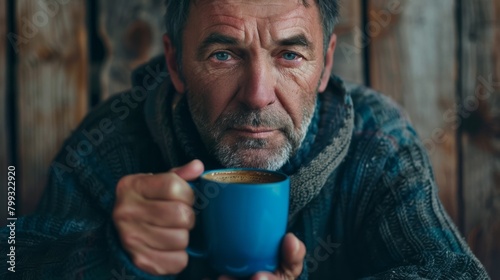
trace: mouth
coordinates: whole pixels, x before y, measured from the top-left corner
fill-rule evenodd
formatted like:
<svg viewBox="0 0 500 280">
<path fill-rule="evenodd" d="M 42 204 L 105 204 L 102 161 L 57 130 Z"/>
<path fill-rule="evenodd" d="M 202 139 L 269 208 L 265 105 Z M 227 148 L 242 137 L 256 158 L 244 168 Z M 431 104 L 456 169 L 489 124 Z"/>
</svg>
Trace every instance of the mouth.
<svg viewBox="0 0 500 280">
<path fill-rule="evenodd" d="M 271 137 L 271 136 L 280 131 L 277 129 L 273 128 L 259 127 L 246 126 L 242 127 L 236 127 L 230 128 L 230 131 L 234 132 L 239 135 L 244 137 L 260 139 Z"/>
</svg>

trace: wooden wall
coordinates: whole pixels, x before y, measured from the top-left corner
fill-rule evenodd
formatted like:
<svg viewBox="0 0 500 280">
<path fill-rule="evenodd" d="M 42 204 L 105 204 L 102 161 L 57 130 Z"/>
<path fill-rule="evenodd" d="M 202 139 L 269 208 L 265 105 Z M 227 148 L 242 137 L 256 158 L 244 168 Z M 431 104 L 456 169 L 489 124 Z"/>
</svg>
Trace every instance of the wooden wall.
<svg viewBox="0 0 500 280">
<path fill-rule="evenodd" d="M 162 53 L 162 36 L 165 30 L 163 16 L 164 12 L 163 5 L 164 0 L 130 1 L 111 0 L 109 1 L 99 1 L 99 26 L 100 38 L 104 43 L 108 55 L 101 73 L 103 87 L 101 94 L 101 98 L 106 98 L 111 95 L 128 89 L 130 86 L 130 74 L 133 69 L 149 60 L 151 56 Z"/>
<path fill-rule="evenodd" d="M 478 256 L 499 280 L 500 278 L 500 0 L 479 0 L 477 1 L 463 1 L 460 13 L 462 21 L 459 59 L 462 65 L 459 75 L 460 84 L 459 97 L 462 106 L 457 110 L 463 117 L 460 128 L 462 181 L 464 202 L 464 229 L 469 243 Z"/>
<path fill-rule="evenodd" d="M 441 200 L 475 253 L 486 266 L 493 279 L 500 279 L 500 46 L 500 0 L 343 0 L 341 11 L 342 17 L 336 29 L 339 39 L 335 59 L 335 73 L 350 81 L 366 84 L 392 97 L 406 109 L 429 153 L 440 190 Z M 9 35 L 0 49 L 0 104 L 3 108 L 0 117 L 0 180 L 5 182 L 6 166 L 15 162 L 18 172 L 18 195 L 23 215 L 32 212 L 43 189 L 50 162 L 64 140 L 93 105 L 130 86 L 129 76 L 132 69 L 161 52 L 161 35 L 164 29 L 162 0 L 86 0 L 0 0 L 0 36 Z M 0 190 L 0 224 L 5 224 L 5 188 Z M 15 107 L 7 108 L 10 99 Z M 16 17 L 8 22 L 6 15 Z"/>
<path fill-rule="evenodd" d="M 362 22 L 362 1 L 343 1 L 340 10 L 341 17 L 336 29 L 338 44 L 337 42 L 334 64 L 334 72 L 348 81 L 363 84 L 365 83 L 366 79 L 364 71 L 367 65 L 363 63 L 364 55 L 366 47 L 361 24 Z"/>
<path fill-rule="evenodd" d="M 456 54 L 456 29 L 454 23 L 454 16 L 455 4 L 453 0 L 443 0 L 437 1 L 431 0 L 409 1 L 397 3 L 391 0 L 378 1 L 378 0 L 369 1 L 369 20 L 372 42 L 370 46 L 370 76 L 371 86 L 392 97 L 405 107 L 426 146 L 434 166 L 436 179 L 440 188 L 441 198 L 451 216 L 457 221 L 458 216 L 457 211 L 457 156 L 456 131 L 447 127 L 442 115 L 442 110 L 455 102 L 456 88 L 455 76 L 457 67 Z"/>
<path fill-rule="evenodd" d="M 16 50 L 18 57 L 16 65 L 17 80 L 16 104 L 18 136 L 17 141 L 19 155 L 17 168 L 22 176 L 18 181 L 23 213 L 32 212 L 43 189 L 43 185 L 47 178 L 49 164 L 65 138 L 69 133 L 81 120 L 87 111 L 87 79 L 88 73 L 87 48 L 87 35 L 85 21 L 85 4 L 84 0 L 58 1 L 45 1 L 17 0 L 15 9 L 16 15 L 16 30 L 20 36 L 28 40 L 26 43 L 19 43 Z"/>
</svg>

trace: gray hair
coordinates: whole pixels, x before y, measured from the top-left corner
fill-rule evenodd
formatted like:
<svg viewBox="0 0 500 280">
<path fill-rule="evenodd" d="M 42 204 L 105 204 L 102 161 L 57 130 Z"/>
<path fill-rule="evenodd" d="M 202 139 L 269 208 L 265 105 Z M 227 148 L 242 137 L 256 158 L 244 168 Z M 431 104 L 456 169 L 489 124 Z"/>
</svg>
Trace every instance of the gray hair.
<svg viewBox="0 0 500 280">
<path fill-rule="evenodd" d="M 166 24 L 166 32 L 169 36 L 176 51 L 176 56 L 179 67 L 182 67 L 182 36 L 184 27 L 188 16 L 190 4 L 191 0 L 165 0 L 166 6 L 165 22 Z M 323 34 L 324 46 L 324 53 L 326 56 L 326 51 L 332 34 L 339 15 L 339 7 L 338 0 L 313 0 L 317 3 L 322 19 Z M 308 7 L 309 5 L 308 0 L 302 0 L 304 6 Z"/>
</svg>

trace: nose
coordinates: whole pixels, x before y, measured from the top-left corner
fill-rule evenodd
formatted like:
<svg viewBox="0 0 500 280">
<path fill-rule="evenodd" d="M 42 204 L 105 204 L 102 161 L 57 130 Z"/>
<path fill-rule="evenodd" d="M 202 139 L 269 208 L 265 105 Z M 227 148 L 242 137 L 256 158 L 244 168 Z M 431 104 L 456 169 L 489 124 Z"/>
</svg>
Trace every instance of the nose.
<svg viewBox="0 0 500 280">
<path fill-rule="evenodd" d="M 277 97 L 275 92 L 276 80 L 272 66 L 263 61 L 255 61 L 246 68 L 243 85 L 240 89 L 239 96 L 239 101 L 251 110 L 259 110 L 274 103 Z"/>
</svg>

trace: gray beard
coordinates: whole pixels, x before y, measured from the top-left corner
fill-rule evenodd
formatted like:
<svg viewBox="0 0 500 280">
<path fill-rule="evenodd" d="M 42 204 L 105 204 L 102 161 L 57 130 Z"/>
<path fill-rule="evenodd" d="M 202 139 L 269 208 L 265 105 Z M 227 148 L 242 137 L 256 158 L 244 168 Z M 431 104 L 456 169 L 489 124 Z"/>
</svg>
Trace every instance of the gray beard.
<svg viewBox="0 0 500 280">
<path fill-rule="evenodd" d="M 303 116 L 300 129 L 296 132 L 290 117 L 281 112 L 276 113 L 264 110 L 254 111 L 245 111 L 223 115 L 212 126 L 206 121 L 209 119 L 202 109 L 203 104 L 191 98 L 188 92 L 188 101 L 193 120 L 205 146 L 211 155 L 223 166 L 227 168 L 258 168 L 270 170 L 278 170 L 296 153 L 304 140 L 313 116 L 317 95 L 313 100 L 312 104 L 306 104 L 303 108 Z M 225 128 L 236 126 L 243 126 L 245 125 L 275 127 L 280 127 L 284 137 L 285 141 L 281 147 L 272 149 L 266 149 L 266 158 L 264 160 L 247 155 L 252 150 L 262 149 L 268 146 L 268 139 L 250 139 L 246 138 L 238 139 L 234 145 L 229 145 L 223 141 Z"/>
<path fill-rule="evenodd" d="M 215 156 L 223 166 L 229 167 L 242 168 L 240 167 L 258 168 L 272 170 L 277 170 L 282 167 L 285 163 L 290 157 L 292 153 L 292 148 L 289 142 L 288 142 L 281 148 L 271 154 L 267 157 L 267 161 L 259 163 L 255 163 L 250 165 L 246 164 L 243 157 L 238 155 L 237 150 L 242 148 L 247 149 L 258 149 L 258 146 L 265 146 L 265 140 L 257 139 L 255 140 L 246 140 L 237 144 L 236 147 L 232 147 L 225 145 L 219 144 L 214 147 L 214 154 Z"/>
<path fill-rule="evenodd" d="M 253 149 L 261 149 L 267 146 L 267 140 L 263 139 L 246 139 L 242 141 L 238 141 L 234 146 L 225 145 L 221 142 L 217 142 L 213 148 L 213 152 L 212 153 L 223 166 L 228 167 L 240 168 L 244 167 L 251 168 L 258 168 L 270 170 L 278 170 L 296 153 L 305 138 L 309 125 L 312 119 L 312 113 L 308 115 L 304 115 L 302 122 L 302 126 L 293 141 L 288 136 L 283 146 L 278 149 L 269 152 L 265 161 L 259 163 L 255 162 L 249 165 L 245 163 L 244 155 L 242 155 L 237 151 Z"/>
</svg>

